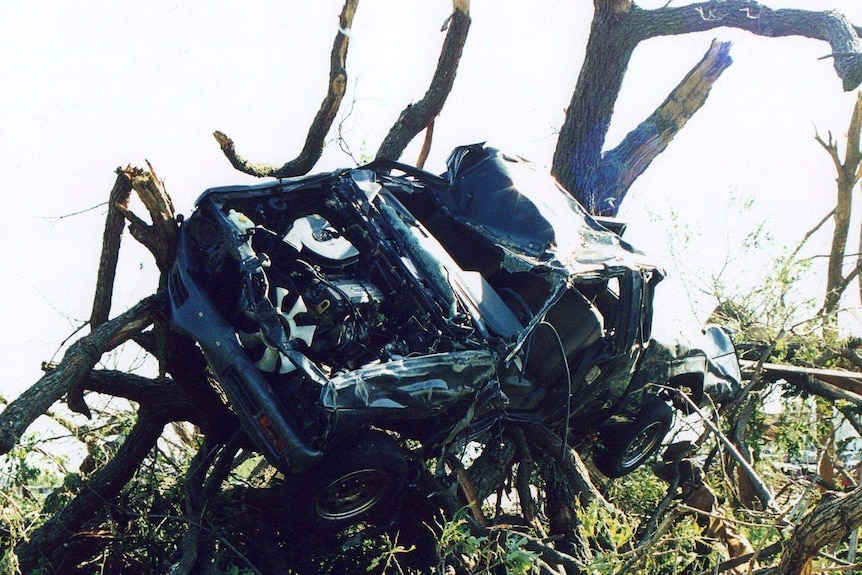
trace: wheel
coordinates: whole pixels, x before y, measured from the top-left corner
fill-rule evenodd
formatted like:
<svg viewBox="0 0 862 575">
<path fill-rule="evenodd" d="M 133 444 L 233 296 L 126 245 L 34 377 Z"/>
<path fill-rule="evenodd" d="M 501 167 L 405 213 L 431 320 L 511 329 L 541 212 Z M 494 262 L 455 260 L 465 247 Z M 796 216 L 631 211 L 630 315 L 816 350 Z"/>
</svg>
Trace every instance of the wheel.
<svg viewBox="0 0 862 575">
<path fill-rule="evenodd" d="M 365 432 L 354 443 L 339 446 L 326 453 L 314 468 L 298 476 L 288 478 L 285 482 L 286 495 L 291 502 L 292 515 L 291 522 L 297 531 L 309 535 L 317 534 L 327 536 L 336 535 L 348 528 L 365 522 L 384 527 L 397 519 L 407 480 L 408 465 L 402 449 L 394 439 L 381 432 Z"/>
<path fill-rule="evenodd" d="M 670 405 L 657 398 L 645 406 L 634 422 L 623 426 L 607 428 L 603 433 L 603 438 L 593 451 L 593 463 L 600 472 L 610 478 L 618 478 L 631 472 L 642 464 L 659 448 L 673 421 L 673 412 Z"/>
</svg>

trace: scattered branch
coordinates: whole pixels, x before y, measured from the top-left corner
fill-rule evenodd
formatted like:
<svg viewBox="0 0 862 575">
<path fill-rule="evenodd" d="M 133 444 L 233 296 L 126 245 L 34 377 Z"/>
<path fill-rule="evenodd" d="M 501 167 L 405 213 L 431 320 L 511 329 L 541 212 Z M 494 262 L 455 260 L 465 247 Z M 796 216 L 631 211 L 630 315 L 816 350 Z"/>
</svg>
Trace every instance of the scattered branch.
<svg viewBox="0 0 862 575">
<path fill-rule="evenodd" d="M 691 411 L 696 413 L 701 420 L 712 433 L 716 436 L 736 462 L 743 468 L 752 484 L 759 498 L 767 509 L 773 511 L 778 511 L 774 498 L 769 489 L 744 456 L 738 451 L 734 445 L 685 393 L 678 393 L 678 397 L 682 398 L 686 403 Z"/>
<path fill-rule="evenodd" d="M 24 542 L 16 548 L 22 572 L 33 572 L 44 557 L 61 572 L 69 541 L 73 539 L 85 522 L 91 518 L 100 507 L 111 501 L 132 478 L 143 460 L 154 446 L 164 427 L 164 421 L 153 419 L 145 409 L 139 412 L 137 421 L 114 457 L 103 467 L 92 474 L 85 485 L 61 513 L 54 514 Z M 68 572 L 76 565 L 66 565 Z"/>
</svg>

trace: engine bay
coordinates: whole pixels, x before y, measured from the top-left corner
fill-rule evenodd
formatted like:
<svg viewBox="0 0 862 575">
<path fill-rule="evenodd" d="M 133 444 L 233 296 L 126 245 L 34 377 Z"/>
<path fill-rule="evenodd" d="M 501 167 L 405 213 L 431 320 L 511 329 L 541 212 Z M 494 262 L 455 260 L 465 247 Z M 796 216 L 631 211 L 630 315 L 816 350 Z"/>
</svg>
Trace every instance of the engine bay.
<svg viewBox="0 0 862 575">
<path fill-rule="evenodd" d="M 414 355 L 476 349 L 487 345 L 487 333 L 478 327 L 464 300 L 450 286 L 453 278 L 463 273 L 452 260 L 446 261 L 445 250 L 392 195 L 373 182 L 359 180 L 376 191 L 371 199 L 356 186 L 309 189 L 283 197 L 278 194 L 229 198 L 189 222 L 189 234 L 202 258 L 197 269 L 218 310 L 235 327 L 240 343 L 259 370 L 271 374 L 289 374 L 297 369 L 260 326 L 253 308 L 263 298 L 270 302 L 291 345 L 321 367 L 328 377 L 366 365 Z M 237 242 L 260 263 L 256 274 L 245 275 L 231 243 Z M 254 285 L 243 285 L 250 276 Z"/>
</svg>

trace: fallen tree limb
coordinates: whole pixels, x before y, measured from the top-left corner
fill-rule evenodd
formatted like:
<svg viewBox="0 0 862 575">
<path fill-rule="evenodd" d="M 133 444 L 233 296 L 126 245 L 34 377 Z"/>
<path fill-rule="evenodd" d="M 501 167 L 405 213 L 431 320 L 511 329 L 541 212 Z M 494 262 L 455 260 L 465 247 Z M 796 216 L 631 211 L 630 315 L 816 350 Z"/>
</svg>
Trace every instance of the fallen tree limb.
<svg viewBox="0 0 862 575">
<path fill-rule="evenodd" d="M 74 386 L 80 383 L 88 374 L 104 353 L 113 349 L 136 335 L 153 323 L 155 315 L 164 308 L 165 302 L 159 294 L 146 298 L 121 315 L 103 324 L 70 346 L 59 365 L 44 376 L 8 405 L 0 415 L 0 454 L 8 453 L 31 424 Z"/>
<path fill-rule="evenodd" d="M 719 573 L 730 570 L 741 565 L 758 560 L 763 560 L 774 556 L 780 553 L 784 545 L 784 541 L 779 541 L 764 548 L 745 555 L 739 556 L 728 560 L 706 570 L 700 572 L 695 575 L 707 575 Z"/>
<path fill-rule="evenodd" d="M 798 575 L 811 573 L 811 564 L 814 557 L 821 548 L 829 544 L 844 540 L 852 529 L 857 529 L 862 522 L 862 487 L 858 487 L 846 495 L 828 492 L 795 529 L 790 539 L 786 544 L 777 572 L 787 575 Z"/>
<path fill-rule="evenodd" d="M 138 420 L 116 454 L 105 466 L 94 472 L 72 501 L 34 532 L 27 542 L 20 543 L 16 549 L 22 573 L 33 572 L 43 559 L 47 559 L 56 572 L 70 572 L 76 565 L 68 563 L 76 556 L 68 550 L 68 542 L 72 540 L 88 520 L 92 519 L 100 507 L 111 501 L 132 478 L 143 460 L 154 446 L 164 427 L 164 421 L 153 417 L 145 408 L 139 412 Z"/>
<path fill-rule="evenodd" d="M 93 306 L 89 322 L 92 329 L 107 321 L 110 312 L 112 296 L 122 234 L 124 227 L 124 212 L 127 208 L 132 188 L 129 180 L 122 171 L 118 169 L 115 184 L 109 195 L 108 208 L 103 236 L 103 241 Z"/>
<path fill-rule="evenodd" d="M 205 416 L 200 407 L 193 402 L 179 385 L 169 378 L 156 380 L 129 373 L 110 370 L 94 370 L 81 382 L 84 389 L 127 399 L 147 408 L 155 416 L 165 421 L 188 421 L 197 425 L 203 425 Z"/>
<path fill-rule="evenodd" d="M 685 393 L 677 393 L 685 401 L 692 412 L 697 414 L 707 428 L 715 435 L 731 456 L 742 468 L 751 482 L 754 489 L 758 497 L 763 503 L 766 509 L 772 511 L 779 511 L 775 502 L 774 497 L 769 489 L 745 457 L 738 451 L 736 447 L 721 431 Z"/>
</svg>

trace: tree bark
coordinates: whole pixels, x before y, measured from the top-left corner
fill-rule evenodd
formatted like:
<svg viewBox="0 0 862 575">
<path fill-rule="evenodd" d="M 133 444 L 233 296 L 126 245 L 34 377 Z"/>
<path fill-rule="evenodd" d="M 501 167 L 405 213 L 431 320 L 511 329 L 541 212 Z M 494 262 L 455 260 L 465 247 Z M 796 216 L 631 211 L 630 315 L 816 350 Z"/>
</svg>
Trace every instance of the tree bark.
<svg viewBox="0 0 862 575">
<path fill-rule="evenodd" d="M 469 14 L 469 0 L 453 0 L 453 12 L 447 21 L 448 30 L 430 86 L 421 100 L 406 107 L 388 133 L 377 152 L 376 158 L 397 160 L 411 140 L 423 129 L 430 128 L 434 120 L 441 111 L 454 84 L 459 62 L 465 45 L 471 21 Z"/>
<path fill-rule="evenodd" d="M 687 6 L 644 10 L 626 0 L 594 0 L 595 11 L 583 65 L 559 137 L 552 164 L 552 173 L 565 188 L 591 211 L 606 215 L 615 215 L 630 185 L 639 174 L 632 172 L 634 178 L 624 181 L 609 195 L 603 188 L 612 178 L 601 177 L 603 148 L 616 101 L 633 51 L 642 40 L 659 36 L 676 35 L 727 27 L 739 28 L 765 37 L 800 36 L 829 42 L 835 67 L 846 91 L 854 89 L 862 82 L 862 50 L 856 30 L 845 17 L 834 12 L 812 12 L 801 10 L 773 10 L 753 0 L 730 0 L 695 3 Z M 634 139 L 638 132 L 652 130 L 648 119 L 629 136 Z M 686 114 L 690 118 L 700 106 L 694 106 Z"/>
<path fill-rule="evenodd" d="M 0 414 L 0 454 L 8 453 L 16 443 L 29 425 L 45 412 L 71 388 L 81 382 L 99 360 L 103 354 L 138 334 L 142 330 L 153 322 L 154 314 L 163 309 L 165 302 L 158 296 L 151 296 L 143 300 L 123 314 L 97 328 L 90 334 L 73 343 L 66 352 L 61 363 L 18 397 Z"/>
<path fill-rule="evenodd" d="M 814 509 L 796 528 L 787 544 L 776 572 L 785 575 L 806 575 L 812 573 L 812 561 L 817 552 L 826 545 L 844 540 L 852 529 L 857 529 L 862 522 L 862 487 L 858 487 L 846 495 L 830 493 L 824 496 Z"/>
<path fill-rule="evenodd" d="M 608 0 L 594 0 L 595 11 L 592 23 L 583 64 L 559 135 L 552 162 L 552 173 L 562 186 L 585 206 L 592 214 L 601 212 L 602 198 L 593 185 L 616 101 L 622 86 L 623 79 L 633 52 L 640 40 L 638 36 L 633 35 L 630 17 L 632 7 L 618 6 Z"/>
<path fill-rule="evenodd" d="M 589 562 L 591 553 L 588 543 L 583 538 L 578 528 L 579 522 L 575 507 L 576 502 L 586 509 L 592 501 L 596 503 L 611 515 L 622 515 L 621 511 L 607 501 L 591 480 L 587 468 L 574 449 L 565 449 L 562 440 L 545 426 L 526 426 L 524 430 L 526 438 L 537 450 L 535 455 L 544 483 L 545 506 L 550 535 L 563 535 L 561 543 L 565 552 L 584 562 Z"/>
<path fill-rule="evenodd" d="M 334 41 L 330 57 L 330 73 L 327 93 L 309 129 L 303 148 L 298 156 L 280 167 L 250 162 L 242 157 L 236 152 L 233 140 L 223 133 L 216 130 L 214 136 L 226 157 L 237 170 L 258 177 L 271 177 L 282 178 L 306 174 L 312 169 L 322 154 L 326 137 L 338 112 L 346 90 L 347 80 L 346 61 L 350 38 L 350 31 L 359 0 L 346 0 L 339 18 L 339 30 Z"/>
</svg>

